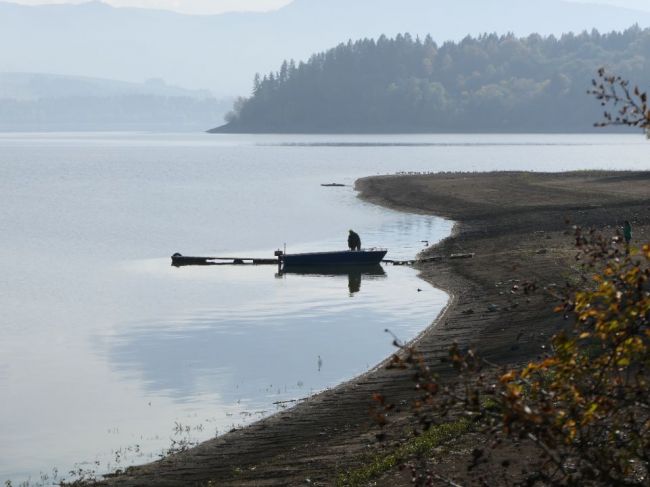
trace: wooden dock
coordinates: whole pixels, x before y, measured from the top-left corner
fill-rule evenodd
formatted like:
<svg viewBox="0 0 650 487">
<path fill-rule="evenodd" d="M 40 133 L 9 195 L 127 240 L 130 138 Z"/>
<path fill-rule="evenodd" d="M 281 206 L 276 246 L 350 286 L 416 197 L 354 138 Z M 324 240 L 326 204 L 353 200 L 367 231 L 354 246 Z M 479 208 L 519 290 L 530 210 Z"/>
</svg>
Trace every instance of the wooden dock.
<svg viewBox="0 0 650 487">
<path fill-rule="evenodd" d="M 171 256 L 173 266 L 177 267 L 186 266 L 232 265 L 280 265 L 279 258 L 238 257 L 194 256 L 184 256 L 177 253 Z M 397 266 L 411 266 L 420 263 L 433 262 L 443 260 L 443 256 L 435 256 L 416 260 L 403 260 L 385 259 L 380 262 Z M 458 259 L 471 258 L 475 255 L 473 254 L 453 254 L 448 257 L 450 259 Z"/>
<path fill-rule="evenodd" d="M 172 261 L 172 265 L 176 267 L 194 265 L 192 266 L 209 265 L 278 265 L 280 261 L 276 258 L 239 257 L 191 256 L 184 256 L 177 253 L 171 256 Z"/>
</svg>

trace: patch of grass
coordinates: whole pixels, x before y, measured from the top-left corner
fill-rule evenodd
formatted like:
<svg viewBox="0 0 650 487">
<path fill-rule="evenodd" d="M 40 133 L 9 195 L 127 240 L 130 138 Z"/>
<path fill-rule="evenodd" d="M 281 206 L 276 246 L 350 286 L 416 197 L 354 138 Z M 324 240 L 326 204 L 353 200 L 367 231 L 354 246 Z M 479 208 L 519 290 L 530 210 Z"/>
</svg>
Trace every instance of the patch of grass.
<svg viewBox="0 0 650 487">
<path fill-rule="evenodd" d="M 350 487 L 361 486 L 393 468 L 412 457 L 431 453 L 433 449 L 444 443 L 461 436 L 470 431 L 473 424 L 465 418 L 457 421 L 436 426 L 409 440 L 389 454 L 378 454 L 363 465 L 347 472 L 339 475 L 336 481 L 336 485 L 341 487 L 345 486 Z"/>
</svg>

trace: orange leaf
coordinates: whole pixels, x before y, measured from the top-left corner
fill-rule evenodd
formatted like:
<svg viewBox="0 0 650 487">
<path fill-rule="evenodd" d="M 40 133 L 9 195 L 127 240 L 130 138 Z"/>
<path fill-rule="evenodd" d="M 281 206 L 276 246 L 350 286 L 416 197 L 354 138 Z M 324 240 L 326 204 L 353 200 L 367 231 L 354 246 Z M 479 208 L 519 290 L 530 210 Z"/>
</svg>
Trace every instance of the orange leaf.
<svg viewBox="0 0 650 487">
<path fill-rule="evenodd" d="M 513 381 L 516 377 L 516 375 L 514 371 L 509 371 L 509 372 L 505 374 L 500 377 L 500 382 L 505 384 L 506 383 Z"/>
</svg>

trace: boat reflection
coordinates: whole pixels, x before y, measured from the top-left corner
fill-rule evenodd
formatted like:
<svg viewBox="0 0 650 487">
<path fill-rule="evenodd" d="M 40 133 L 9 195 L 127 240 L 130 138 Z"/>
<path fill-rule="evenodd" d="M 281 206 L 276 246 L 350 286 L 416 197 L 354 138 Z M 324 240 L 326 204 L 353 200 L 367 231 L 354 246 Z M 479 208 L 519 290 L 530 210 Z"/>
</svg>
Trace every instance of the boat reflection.
<svg viewBox="0 0 650 487">
<path fill-rule="evenodd" d="M 332 276 L 348 276 L 348 288 L 350 295 L 360 292 L 361 284 L 363 278 L 381 278 L 387 276 L 381 264 L 374 264 L 372 265 L 346 265 L 334 266 L 330 265 L 322 266 L 284 266 L 275 277 L 282 277 L 285 275 L 296 275 L 319 276 L 331 277 Z"/>
</svg>

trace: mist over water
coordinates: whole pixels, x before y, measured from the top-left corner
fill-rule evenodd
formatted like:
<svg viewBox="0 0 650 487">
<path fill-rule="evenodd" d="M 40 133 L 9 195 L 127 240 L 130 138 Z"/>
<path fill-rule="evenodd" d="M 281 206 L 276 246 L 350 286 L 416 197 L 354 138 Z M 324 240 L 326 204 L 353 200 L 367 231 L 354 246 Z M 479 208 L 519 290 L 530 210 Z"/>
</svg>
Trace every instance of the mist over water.
<svg viewBox="0 0 650 487">
<path fill-rule="evenodd" d="M 418 280 L 413 269 L 387 266 L 380 272 L 361 275 L 278 275 L 275 266 L 171 268 L 170 254 L 268 256 L 286 243 L 288 251 L 344 249 L 348 228 L 358 231 L 365 247 L 388 246 L 390 258 L 413 258 L 424 246 L 450 234 L 451 222 L 432 217 L 393 212 L 358 200 L 351 185 L 361 176 L 399 172 L 480 171 L 489 170 L 650 169 L 646 142 L 638 135 L 541 135 L 239 136 L 119 134 L 85 134 L 0 134 L 0 264 L 3 272 L 0 278 L 0 393 L 4 399 L 0 404 L 0 480 L 35 478 L 56 466 L 63 473 L 75 467 L 102 471 L 153 460 L 174 442 L 203 440 L 276 411 L 296 400 L 355 376 L 387 357 L 392 350 L 386 327 L 406 341 L 427 327 L 446 302 L 446 295 Z M 323 188 L 321 182 L 347 184 L 339 188 Z"/>
</svg>

